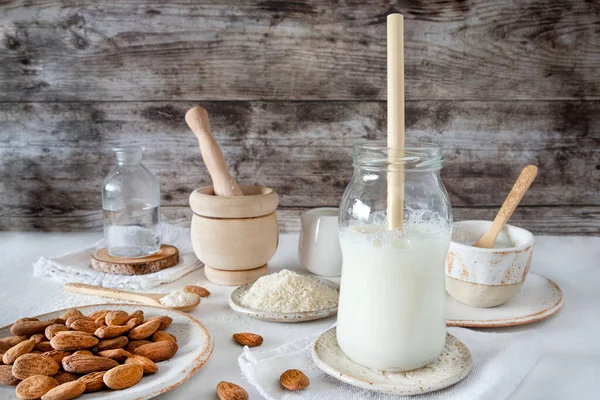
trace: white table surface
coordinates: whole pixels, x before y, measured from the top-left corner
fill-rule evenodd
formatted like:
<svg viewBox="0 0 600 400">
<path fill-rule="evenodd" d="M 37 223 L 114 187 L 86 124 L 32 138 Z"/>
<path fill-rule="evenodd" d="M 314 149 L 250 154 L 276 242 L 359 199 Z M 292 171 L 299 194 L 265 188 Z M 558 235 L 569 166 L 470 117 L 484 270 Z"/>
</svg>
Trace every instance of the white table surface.
<svg viewBox="0 0 600 400">
<path fill-rule="evenodd" d="M 541 359 L 510 398 L 517 399 L 599 399 L 600 392 L 600 238 L 586 237 L 547 237 L 537 237 L 531 270 L 553 279 L 564 290 L 565 306 L 558 314 L 544 321 L 519 327 L 488 330 L 493 331 L 515 331 L 535 328 L 540 334 L 544 348 Z M 243 349 L 231 341 L 232 329 L 224 326 L 236 326 L 236 332 L 252 332 L 261 334 L 265 340 L 263 347 L 276 346 L 309 335 L 313 336 L 335 323 L 335 316 L 324 320 L 297 324 L 281 324 L 264 322 L 235 314 L 227 304 L 227 299 L 233 288 L 215 286 L 206 281 L 202 269 L 184 277 L 177 282 L 161 286 L 157 291 L 165 293 L 188 284 L 198 284 L 207 287 L 213 294 L 190 314 L 200 320 L 215 338 L 215 349 L 207 365 L 186 383 L 159 397 L 163 399 L 216 399 L 215 386 L 219 381 L 224 380 L 240 384 L 248 390 L 251 399 L 262 398 L 244 379 L 238 367 L 237 359 Z M 101 303 L 111 300 L 62 292 L 62 283 L 48 278 L 34 278 L 32 263 L 41 256 L 55 256 L 90 244 L 100 237 L 100 233 L 30 233 L 0 232 L 0 326 L 8 325 L 20 317 L 39 314 L 71 306 Z M 300 269 L 296 250 L 298 235 L 282 235 L 279 248 L 269 267 L 276 269 Z"/>
</svg>

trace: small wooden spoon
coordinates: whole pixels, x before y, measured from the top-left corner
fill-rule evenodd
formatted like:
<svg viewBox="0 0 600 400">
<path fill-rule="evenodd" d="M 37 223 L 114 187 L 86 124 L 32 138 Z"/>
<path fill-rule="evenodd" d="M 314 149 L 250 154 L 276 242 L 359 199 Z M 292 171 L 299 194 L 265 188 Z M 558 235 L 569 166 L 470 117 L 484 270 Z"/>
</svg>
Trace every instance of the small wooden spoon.
<svg viewBox="0 0 600 400">
<path fill-rule="evenodd" d="M 537 175 L 537 166 L 529 165 L 524 167 L 521 173 L 496 216 L 491 227 L 472 247 L 487 248 L 493 248 L 497 237 L 515 210 L 528 189 Z"/>
<path fill-rule="evenodd" d="M 244 195 L 234 178 L 230 175 L 221 150 L 219 146 L 211 135 L 208 114 L 204 108 L 200 107 L 195 107 L 187 111 L 185 118 L 187 124 L 197 137 L 200 147 L 202 157 L 213 182 L 214 193 L 218 196 L 242 196 Z"/>
<path fill-rule="evenodd" d="M 161 307 L 181 311 L 190 311 L 199 305 L 201 297 L 197 296 L 197 301 L 189 305 L 177 307 L 167 307 L 160 303 L 160 299 L 168 295 L 166 294 L 148 294 L 136 293 L 86 284 L 74 283 L 66 283 L 63 290 L 70 292 L 111 298 L 132 301 L 148 305 Z"/>
</svg>

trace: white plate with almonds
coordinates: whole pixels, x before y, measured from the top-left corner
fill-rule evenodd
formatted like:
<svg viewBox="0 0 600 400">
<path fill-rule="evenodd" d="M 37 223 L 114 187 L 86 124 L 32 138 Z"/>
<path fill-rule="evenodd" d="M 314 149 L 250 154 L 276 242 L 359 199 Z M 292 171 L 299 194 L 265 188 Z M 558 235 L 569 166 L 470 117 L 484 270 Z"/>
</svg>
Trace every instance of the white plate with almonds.
<svg viewBox="0 0 600 400">
<path fill-rule="evenodd" d="M 77 398 L 101 400 L 149 399 L 170 390 L 184 382 L 201 369 L 211 356 L 215 344 L 206 328 L 197 320 L 182 312 L 152 306 L 120 304 L 101 304 L 76 308 L 87 317 L 95 312 L 95 321 L 75 318 L 66 320 L 64 325 L 71 326 L 70 330 L 58 323 L 38 334 L 40 322 L 58 318 L 69 310 L 63 310 L 32 317 L 36 320 L 0 328 L 0 351 L 13 366 L 9 368 L 0 364 L 0 381 L 6 381 L 7 373 L 22 379 L 23 384 L 15 386 L 0 386 L 0 398 L 15 398 L 15 391 L 26 394 L 44 387 L 43 399 L 57 400 L 77 395 L 83 388 L 91 390 L 94 383 L 104 390 L 80 394 Z M 88 369 L 94 370 L 102 362 L 108 370 L 98 382 L 90 383 L 96 377 Z M 66 345 L 62 355 L 58 349 L 48 357 L 35 354 L 36 350 L 43 352 Z M 30 337 L 30 340 L 16 339 L 11 333 L 11 326 L 14 334 Z M 14 347 L 7 349 L 10 340 L 22 341 Z M 82 353 L 72 354 L 78 346 L 86 347 Z M 107 315 L 103 315 L 102 310 L 121 310 Z M 57 373 L 45 371 L 59 366 L 61 370 Z M 35 348 L 28 349 L 31 339 L 35 339 Z M 72 380 L 87 374 L 87 379 Z M 98 329 L 91 334 L 95 322 Z M 97 347 L 105 344 L 108 350 Z M 39 375 L 53 375 L 52 379 Z M 147 337 L 150 329 L 155 333 Z M 92 350 L 94 354 L 87 354 L 86 350 Z M 57 381 L 62 384 L 54 389 Z M 130 386 L 120 390 L 118 386 Z M 125 332 L 127 324 L 132 326 Z M 47 334 L 52 340 L 44 339 Z M 63 371 L 68 368 L 73 372 Z M 14 385 L 20 382 L 15 380 Z"/>
</svg>

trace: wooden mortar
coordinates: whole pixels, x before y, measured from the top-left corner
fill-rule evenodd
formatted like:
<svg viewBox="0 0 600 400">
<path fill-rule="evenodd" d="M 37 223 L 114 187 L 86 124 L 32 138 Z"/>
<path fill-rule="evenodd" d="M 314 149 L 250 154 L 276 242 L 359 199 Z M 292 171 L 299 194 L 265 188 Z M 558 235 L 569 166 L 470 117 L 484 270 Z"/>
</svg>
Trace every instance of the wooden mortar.
<svg viewBox="0 0 600 400">
<path fill-rule="evenodd" d="M 197 257 L 211 268 L 222 270 L 233 270 L 237 271 L 254 269 L 264 265 L 273 257 L 278 245 L 278 225 L 275 211 L 278 205 L 278 195 L 273 189 L 262 186 L 239 185 L 245 196 L 216 196 L 212 186 L 200 188 L 190 194 L 190 205 L 193 212 L 191 228 L 191 239 L 194 251 Z"/>
</svg>

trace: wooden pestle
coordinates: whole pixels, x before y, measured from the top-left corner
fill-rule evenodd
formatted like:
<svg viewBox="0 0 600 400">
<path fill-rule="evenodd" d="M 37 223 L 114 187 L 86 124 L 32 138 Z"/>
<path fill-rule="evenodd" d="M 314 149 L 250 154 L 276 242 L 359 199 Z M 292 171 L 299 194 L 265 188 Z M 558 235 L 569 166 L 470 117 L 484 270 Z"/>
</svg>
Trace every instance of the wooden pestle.
<svg viewBox="0 0 600 400">
<path fill-rule="evenodd" d="M 215 195 L 220 196 L 243 196 L 244 194 L 235 180 L 230 174 L 224 159 L 222 151 L 211 134 L 208 113 L 203 107 L 194 107 L 187 111 L 185 118 L 187 124 L 197 137 L 204 162 L 212 179 Z"/>
</svg>

